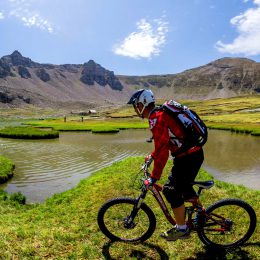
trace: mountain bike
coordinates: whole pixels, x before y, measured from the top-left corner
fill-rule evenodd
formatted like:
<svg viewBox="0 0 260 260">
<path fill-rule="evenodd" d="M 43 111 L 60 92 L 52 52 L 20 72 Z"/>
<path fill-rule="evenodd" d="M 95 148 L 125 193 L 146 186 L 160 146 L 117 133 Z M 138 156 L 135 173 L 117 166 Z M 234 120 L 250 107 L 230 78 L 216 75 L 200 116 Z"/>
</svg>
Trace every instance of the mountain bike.
<svg viewBox="0 0 260 260">
<path fill-rule="evenodd" d="M 195 181 L 191 184 L 197 186 L 198 190 L 198 198 L 193 198 L 185 201 L 185 218 L 187 225 L 192 232 L 197 232 L 199 239 L 207 246 L 213 247 L 230 248 L 241 246 L 250 238 L 254 231 L 256 226 L 256 214 L 253 208 L 247 203 L 239 199 L 222 199 L 210 205 L 206 210 L 198 199 L 203 190 L 208 189 L 214 186 L 214 181 Z M 142 242 L 150 238 L 154 232 L 156 227 L 156 218 L 151 208 L 143 202 L 149 190 L 157 201 L 166 218 L 170 224 L 175 225 L 176 223 L 169 211 L 162 196 L 162 186 L 156 183 L 153 186 L 147 187 L 144 182 L 149 178 L 148 165 L 144 164 L 141 169 L 145 175 L 141 178 L 141 191 L 137 199 L 125 197 L 111 199 L 102 205 L 98 213 L 97 219 L 100 230 L 112 241 L 137 242 Z M 187 202 L 190 206 L 186 206 Z"/>
</svg>

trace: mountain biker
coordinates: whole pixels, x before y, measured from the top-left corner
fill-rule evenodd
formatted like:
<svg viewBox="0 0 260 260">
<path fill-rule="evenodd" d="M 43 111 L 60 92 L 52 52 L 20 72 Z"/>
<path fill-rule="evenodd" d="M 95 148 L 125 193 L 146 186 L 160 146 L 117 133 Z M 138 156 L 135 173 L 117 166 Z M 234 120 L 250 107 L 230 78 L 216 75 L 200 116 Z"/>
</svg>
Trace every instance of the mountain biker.
<svg viewBox="0 0 260 260">
<path fill-rule="evenodd" d="M 202 164 L 204 159 L 203 150 L 201 146 L 195 146 L 187 144 L 186 140 L 188 139 L 180 122 L 164 110 L 156 108 L 154 96 L 151 90 L 144 89 L 140 89 L 133 94 L 127 104 L 132 104 L 136 112 L 139 117 L 148 119 L 150 129 L 152 133 L 154 141 L 154 151 L 146 157 L 145 161 L 150 164 L 154 161 L 153 169 L 150 177 L 148 181 L 148 185 L 151 186 L 160 178 L 169 156 L 169 151 L 174 159 L 174 164 L 166 182 L 163 187 L 163 193 L 173 210 L 176 221 L 176 226 L 167 231 L 164 232 L 160 235 L 168 241 L 173 241 L 180 239 L 188 238 L 190 235 L 190 231 L 185 222 L 185 211 L 184 200 L 190 199 L 198 196 L 190 183 L 195 179 Z"/>
</svg>

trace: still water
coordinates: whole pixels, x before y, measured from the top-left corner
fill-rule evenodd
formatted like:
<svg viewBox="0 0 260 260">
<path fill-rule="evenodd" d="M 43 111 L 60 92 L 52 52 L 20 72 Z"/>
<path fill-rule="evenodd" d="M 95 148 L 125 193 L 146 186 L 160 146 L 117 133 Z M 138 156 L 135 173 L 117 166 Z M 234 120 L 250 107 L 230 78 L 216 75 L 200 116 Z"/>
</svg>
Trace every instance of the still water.
<svg viewBox="0 0 260 260">
<path fill-rule="evenodd" d="M 82 179 L 88 177 L 91 173 L 122 159 L 132 156 L 144 156 L 153 150 L 153 144 L 144 141 L 150 136 L 149 130 L 126 130 L 121 131 L 117 134 L 111 134 L 99 135 L 88 132 L 60 132 L 60 139 L 48 140 L 20 140 L 0 138 L 0 154 L 12 159 L 16 166 L 14 177 L 6 184 L 0 186 L 8 192 L 14 192 L 21 191 L 27 198 L 27 202 L 40 202 L 54 194 L 72 188 Z M 209 139 L 205 147 L 205 160 L 203 167 L 208 170 L 215 178 L 229 182 L 240 184 L 256 189 L 260 189 L 260 138 L 247 135 L 235 134 L 225 131 L 209 130 Z"/>
</svg>

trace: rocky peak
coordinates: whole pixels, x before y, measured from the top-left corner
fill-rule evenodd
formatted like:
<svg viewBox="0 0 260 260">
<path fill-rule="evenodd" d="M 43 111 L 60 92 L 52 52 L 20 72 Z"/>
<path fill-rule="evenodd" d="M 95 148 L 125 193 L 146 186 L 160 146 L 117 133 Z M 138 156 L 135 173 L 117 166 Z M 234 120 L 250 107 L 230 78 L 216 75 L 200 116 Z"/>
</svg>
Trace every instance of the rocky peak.
<svg viewBox="0 0 260 260">
<path fill-rule="evenodd" d="M 80 80 L 84 83 L 88 85 L 94 85 L 95 82 L 100 85 L 103 86 L 108 85 L 113 89 L 118 90 L 122 90 L 123 88 L 118 78 L 115 76 L 113 71 L 111 71 L 107 70 L 98 64 L 93 60 L 89 60 L 88 62 L 83 64 L 83 69 L 82 71 Z"/>
<path fill-rule="evenodd" d="M 23 58 L 22 54 L 18 51 L 16 50 L 10 55 L 12 57 L 16 57 Z"/>
<path fill-rule="evenodd" d="M 33 62 L 32 60 L 26 57 L 23 57 L 21 53 L 19 51 L 15 50 L 11 55 L 9 55 L 2 57 L 2 61 L 7 64 L 13 66 L 18 66 L 33 67 L 37 67 L 38 63 Z"/>
<path fill-rule="evenodd" d="M 95 66 L 93 67 L 100 66 L 101 67 L 99 64 L 95 63 L 95 61 L 91 59 L 92 60 L 89 60 L 86 64 L 85 62 L 86 66 Z"/>
</svg>

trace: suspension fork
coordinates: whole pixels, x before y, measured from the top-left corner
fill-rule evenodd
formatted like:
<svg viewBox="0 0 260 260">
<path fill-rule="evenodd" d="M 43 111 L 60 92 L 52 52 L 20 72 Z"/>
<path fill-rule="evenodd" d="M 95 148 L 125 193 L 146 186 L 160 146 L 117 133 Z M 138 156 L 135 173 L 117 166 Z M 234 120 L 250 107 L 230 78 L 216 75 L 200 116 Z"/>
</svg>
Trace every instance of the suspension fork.
<svg viewBox="0 0 260 260">
<path fill-rule="evenodd" d="M 141 206 L 143 201 L 145 198 L 148 191 L 146 188 L 142 188 L 142 192 L 140 194 L 136 199 L 136 202 L 130 214 L 127 218 L 127 223 L 125 224 L 130 225 L 131 225 L 131 222 L 132 224 Z"/>
</svg>

